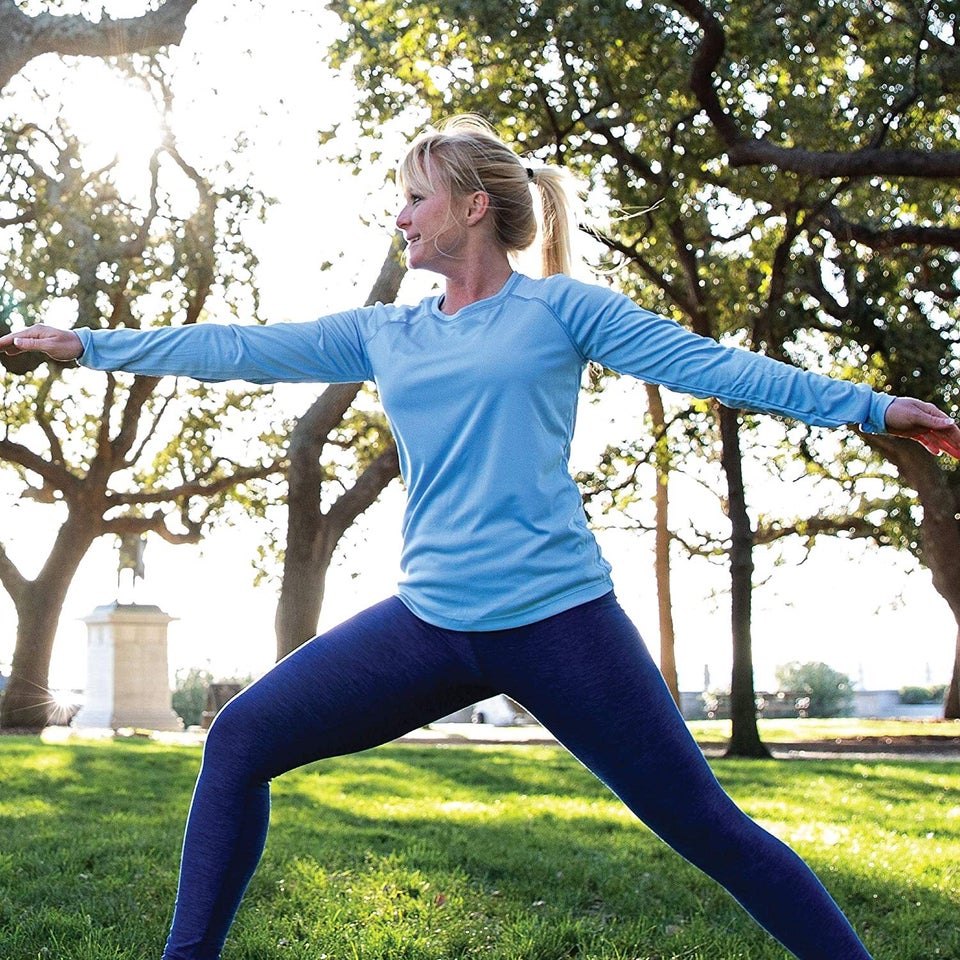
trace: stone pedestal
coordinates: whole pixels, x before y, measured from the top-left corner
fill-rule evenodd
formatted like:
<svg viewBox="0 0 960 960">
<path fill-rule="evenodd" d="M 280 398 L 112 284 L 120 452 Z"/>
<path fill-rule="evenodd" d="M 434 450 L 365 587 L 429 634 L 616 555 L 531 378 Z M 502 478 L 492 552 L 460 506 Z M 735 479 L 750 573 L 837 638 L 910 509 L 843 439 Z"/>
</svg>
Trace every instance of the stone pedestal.
<svg viewBox="0 0 960 960">
<path fill-rule="evenodd" d="M 112 729 L 130 728 L 169 731 L 182 730 L 182 723 L 173 710 L 168 671 L 167 644 L 167 625 L 174 619 L 154 605 L 114 603 L 98 607 L 84 619 L 88 629 L 87 679 L 84 705 L 72 722 L 73 727 Z"/>
</svg>

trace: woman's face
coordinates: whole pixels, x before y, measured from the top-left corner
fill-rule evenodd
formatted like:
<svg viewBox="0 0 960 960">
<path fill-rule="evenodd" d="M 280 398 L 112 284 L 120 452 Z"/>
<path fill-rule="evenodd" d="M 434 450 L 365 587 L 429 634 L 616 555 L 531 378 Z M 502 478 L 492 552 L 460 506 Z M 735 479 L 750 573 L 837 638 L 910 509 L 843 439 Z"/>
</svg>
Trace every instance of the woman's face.
<svg viewBox="0 0 960 960">
<path fill-rule="evenodd" d="M 407 243 L 407 260 L 409 268 L 423 268 L 445 275 L 450 267 L 461 257 L 465 229 L 457 220 L 452 209 L 450 193 L 446 188 L 440 188 L 435 191 L 419 193 L 411 189 L 405 192 L 405 204 L 396 219 L 397 227 L 404 232 Z"/>
</svg>

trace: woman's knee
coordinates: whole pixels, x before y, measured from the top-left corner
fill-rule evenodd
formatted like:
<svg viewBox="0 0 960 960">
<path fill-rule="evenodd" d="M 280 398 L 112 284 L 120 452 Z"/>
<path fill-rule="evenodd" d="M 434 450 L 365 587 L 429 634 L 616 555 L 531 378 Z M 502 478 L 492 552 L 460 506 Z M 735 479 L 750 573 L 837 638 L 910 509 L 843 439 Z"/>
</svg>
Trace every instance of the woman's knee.
<svg viewBox="0 0 960 960">
<path fill-rule="evenodd" d="M 256 732 L 258 711 L 255 697 L 249 696 L 245 690 L 233 698 L 217 713 L 206 735 L 204 749 L 204 757 L 205 763 L 211 758 L 225 758 L 235 763 L 240 763 L 251 756 L 257 741 L 261 739 Z"/>
</svg>

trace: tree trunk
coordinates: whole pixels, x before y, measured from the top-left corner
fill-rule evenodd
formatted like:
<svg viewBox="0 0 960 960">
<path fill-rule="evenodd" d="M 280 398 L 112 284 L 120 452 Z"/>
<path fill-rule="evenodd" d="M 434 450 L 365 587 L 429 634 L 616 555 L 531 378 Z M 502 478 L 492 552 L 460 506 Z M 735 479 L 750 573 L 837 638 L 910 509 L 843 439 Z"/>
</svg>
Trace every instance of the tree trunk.
<svg viewBox="0 0 960 960">
<path fill-rule="evenodd" d="M 360 384 L 339 384 L 328 387 L 297 422 L 289 442 L 288 494 L 287 501 L 288 525 L 281 590 L 276 613 L 277 659 L 281 659 L 315 633 L 322 603 L 325 577 L 334 545 L 330 544 L 321 503 L 323 479 L 320 457 L 330 432 L 339 424 L 360 388 Z"/>
<path fill-rule="evenodd" d="M 291 482 L 288 498 L 288 536 L 281 593 L 276 613 L 277 659 L 281 659 L 315 634 L 324 597 L 326 575 L 336 547 L 345 532 L 374 502 L 389 482 L 400 473 L 396 446 L 391 440 L 355 481 L 325 513 L 320 509 L 321 480 L 317 444 L 290 445 L 290 476 L 298 475 L 296 483 Z M 342 404 L 349 390 L 340 391 L 326 404 L 322 403 L 330 391 L 337 391 L 338 387 L 330 387 L 313 406 L 327 406 L 326 413 Z M 325 432 L 313 434 L 312 438 L 321 446 L 331 428 Z M 322 418 L 301 420 L 307 433 L 311 424 Z"/>
<path fill-rule="evenodd" d="M 0 727 L 37 731 L 41 730 L 47 725 L 52 701 L 48 685 L 49 670 L 57 627 L 62 604 L 57 604 L 38 590 L 34 581 L 28 589 L 27 595 L 17 607 L 18 625 L 11 674 L 3 695 Z"/>
<path fill-rule="evenodd" d="M 369 507 L 399 470 L 396 449 L 392 443 L 365 469 L 351 489 L 346 491 L 325 514 L 321 504 L 323 480 L 320 458 L 329 435 L 339 423 L 360 389 L 360 384 L 337 384 L 328 387 L 300 419 L 292 432 L 289 448 L 287 537 L 281 591 L 276 614 L 277 659 L 281 659 L 316 633 L 324 595 L 326 574 L 337 543 L 350 524 Z M 366 303 L 391 302 L 395 299 L 405 271 L 401 256 L 404 245 L 401 235 L 396 234 Z"/>
<path fill-rule="evenodd" d="M 59 619 L 67 592 L 79 565 L 96 536 L 96 531 L 68 516 L 60 530 L 55 544 L 39 576 L 34 581 L 24 581 L 12 596 L 18 616 L 17 635 L 10 676 L 0 704 L 0 729 L 14 728 L 37 732 L 47 725 L 50 711 L 49 670 Z"/>
<path fill-rule="evenodd" d="M 958 631 L 955 649 L 955 656 L 952 673 L 944 703 L 944 719 L 960 720 L 960 625 Z"/>
<path fill-rule="evenodd" d="M 280 660 L 316 634 L 319 617 L 325 593 L 325 580 L 338 538 L 334 536 L 329 524 L 321 522 L 308 542 L 304 536 L 302 545 L 311 550 L 307 559 L 299 559 L 295 553 L 292 558 L 288 552 L 285 559 L 282 586 L 276 614 L 277 660 Z"/>
<path fill-rule="evenodd" d="M 727 479 L 729 499 L 728 510 L 731 526 L 730 570 L 731 574 L 731 618 L 733 649 L 733 665 L 731 683 L 731 738 L 726 751 L 726 756 L 749 757 L 769 757 L 769 752 L 760 740 L 756 716 L 756 700 L 753 675 L 751 619 L 753 562 L 752 558 L 753 532 L 746 506 L 742 469 L 742 458 L 739 441 L 739 419 L 737 411 L 720 405 L 720 419 L 722 450 L 722 463 Z"/>
<path fill-rule="evenodd" d="M 902 480 L 916 492 L 924 513 L 920 526 L 921 538 L 920 559 L 931 571 L 933 585 L 949 606 L 958 627 L 954 665 L 945 703 L 945 719 L 960 719 L 960 487 L 954 474 L 941 470 L 938 458 L 930 454 L 919 443 L 885 435 L 865 435 L 866 441 L 896 466 Z"/>
<path fill-rule="evenodd" d="M 655 460 L 656 476 L 655 505 L 655 568 L 658 604 L 660 644 L 660 666 L 661 672 L 677 706 L 681 706 L 675 655 L 675 632 L 672 614 L 672 597 L 670 573 L 670 554 L 671 536 L 669 528 L 669 455 L 664 448 L 666 427 L 664 410 L 659 387 L 653 384 L 645 384 L 649 411 L 657 444 Z"/>
</svg>

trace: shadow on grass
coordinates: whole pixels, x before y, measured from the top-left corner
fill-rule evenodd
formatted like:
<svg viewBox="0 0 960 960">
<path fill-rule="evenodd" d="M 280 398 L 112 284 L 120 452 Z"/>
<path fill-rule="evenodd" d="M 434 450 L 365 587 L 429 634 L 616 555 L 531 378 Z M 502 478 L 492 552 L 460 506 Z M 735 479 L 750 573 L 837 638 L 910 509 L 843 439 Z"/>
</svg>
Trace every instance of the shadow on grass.
<svg viewBox="0 0 960 960">
<path fill-rule="evenodd" d="M 278 858 L 307 856 L 327 872 L 365 870 L 364 864 L 388 859 L 430 873 L 460 873 L 466 886 L 485 893 L 495 889 L 516 903 L 549 903 L 560 915 L 653 918 L 661 931 L 698 915 L 721 941 L 728 928 L 754 942 L 738 906 L 643 827 L 586 771 L 560 750 L 470 751 L 439 761 L 434 751 L 411 747 L 387 747 L 352 759 L 327 761 L 293 775 L 298 781 L 278 791 L 275 818 L 280 834 L 271 853 Z M 713 767 L 736 801 L 803 854 L 881 956 L 896 958 L 960 957 L 960 930 L 955 922 L 960 902 L 953 879 L 960 832 L 957 767 L 948 763 L 809 762 L 788 768 L 776 761 L 718 761 Z M 336 797 L 311 795 L 309 780 L 337 779 L 339 792 Z M 418 812 L 418 799 L 439 802 L 427 816 Z M 293 847 L 287 847 L 283 836 L 297 837 Z"/>
<path fill-rule="evenodd" d="M 784 955 L 723 891 L 652 836 L 578 763 L 557 747 L 425 747 L 392 745 L 354 756 L 323 761 L 277 779 L 268 849 L 241 913 L 229 959 L 316 956 L 310 944 L 330 943 L 329 957 L 468 958 L 537 960 L 659 958 L 783 960 Z M 200 750 L 149 744 L 48 745 L 0 739 L 0 826 L 8 842 L 0 857 L 0 939 L 10 960 L 34 960 L 45 946 L 60 960 L 153 955 L 166 932 L 183 822 L 200 759 Z M 960 957 L 955 864 L 958 860 L 958 770 L 950 764 L 740 761 L 714 762 L 719 777 L 738 803 L 797 848 L 819 873 L 880 960 L 929 960 L 931 956 Z"/>
</svg>

